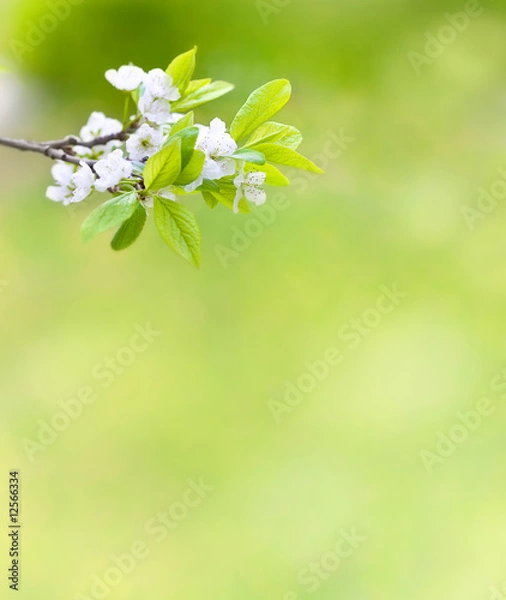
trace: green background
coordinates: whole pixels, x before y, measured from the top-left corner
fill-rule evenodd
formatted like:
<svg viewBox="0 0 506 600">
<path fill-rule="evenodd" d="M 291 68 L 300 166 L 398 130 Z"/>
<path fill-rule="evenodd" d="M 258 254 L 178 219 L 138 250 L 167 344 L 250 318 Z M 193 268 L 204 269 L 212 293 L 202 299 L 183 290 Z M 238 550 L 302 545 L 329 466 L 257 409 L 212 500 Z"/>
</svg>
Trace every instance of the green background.
<svg viewBox="0 0 506 600">
<path fill-rule="evenodd" d="M 0 348 L 0 532 L 1 596 L 7 595 L 7 482 L 9 468 L 21 470 L 23 511 L 22 597 L 32 600 L 90 598 L 91 578 L 111 568 L 110 554 L 125 554 L 136 540 L 144 540 L 151 553 L 107 595 L 112 599 L 279 599 L 358 600 L 490 598 L 489 586 L 506 582 L 506 524 L 503 457 L 506 416 L 500 382 L 505 364 L 506 244 L 506 187 L 497 167 L 506 168 L 506 16 L 501 3 L 483 0 L 483 11 L 449 42 L 418 74 L 410 61 L 410 52 L 423 52 L 427 33 L 437 36 L 448 23 L 446 14 L 464 11 L 466 3 L 404 0 L 294 0 L 265 15 L 254 1 L 84 0 L 19 61 L 12 50 L 51 9 L 41 0 L 3 0 L 1 11 L 1 61 L 10 71 L 0 75 L 0 122 L 3 135 L 44 139 L 77 133 L 93 109 L 121 118 L 121 96 L 102 78 L 105 70 L 131 61 L 144 68 L 165 67 L 173 56 L 199 44 L 198 76 L 236 82 L 236 91 L 197 113 L 201 123 L 217 115 L 229 122 L 250 91 L 268 80 L 285 76 L 293 82 L 295 97 L 279 118 L 304 131 L 303 152 L 312 158 L 324 152 L 331 131 L 354 139 L 340 157 L 328 160 L 325 177 L 312 176 L 285 192 L 288 207 L 224 268 L 215 252 L 218 245 L 230 247 L 237 226 L 242 232 L 255 216 L 236 216 L 222 207 L 210 212 L 201 200 L 191 200 L 203 230 L 203 266 L 199 272 L 169 252 L 151 224 L 135 247 L 118 255 L 109 250 L 107 235 L 83 247 L 78 228 L 97 200 L 70 211 L 45 199 L 50 163 L 42 157 L 1 149 L 0 263 Z M 36 439 L 40 420 L 49 422 L 83 386 L 92 386 L 98 399 L 31 463 L 23 447 L 24 438 Z M 146 521 L 182 499 L 190 479 L 203 479 L 216 489 L 159 543 L 143 529 Z M 296 382 L 332 346 L 345 358 L 276 423 L 267 403 L 283 401 L 285 381 Z M 354 528 L 367 539 L 311 593 L 298 579 L 300 571 L 333 550 L 343 528 Z M 115 356 L 147 322 L 161 334 L 106 390 L 92 373 L 109 356 Z M 486 396 L 495 409 L 431 470 L 422 463 L 421 451 L 436 452 L 439 431 L 446 434 Z M 342 330 L 375 306 L 383 287 L 395 284 L 407 296 L 352 348 Z M 497 203 L 475 213 L 471 228 L 462 209 L 478 209 L 479 190 L 493 187 Z"/>
</svg>

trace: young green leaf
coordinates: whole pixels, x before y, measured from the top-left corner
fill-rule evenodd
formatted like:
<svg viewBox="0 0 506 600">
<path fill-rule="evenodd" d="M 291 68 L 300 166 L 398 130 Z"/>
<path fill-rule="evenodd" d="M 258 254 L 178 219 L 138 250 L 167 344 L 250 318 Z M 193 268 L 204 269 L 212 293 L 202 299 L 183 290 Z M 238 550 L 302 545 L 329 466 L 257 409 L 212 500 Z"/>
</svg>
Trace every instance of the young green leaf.
<svg viewBox="0 0 506 600">
<path fill-rule="evenodd" d="M 167 145 L 169 145 L 178 139 L 181 141 L 181 170 L 184 170 L 192 158 L 199 133 L 199 129 L 196 127 L 187 127 L 171 136 L 167 142 Z"/>
<path fill-rule="evenodd" d="M 247 162 L 246 167 L 246 171 L 257 172 L 262 172 L 266 173 L 266 179 L 265 184 L 273 186 L 288 186 L 290 182 L 286 176 L 274 166 L 267 163 L 261 167 Z"/>
<path fill-rule="evenodd" d="M 235 88 L 232 84 L 222 81 L 215 81 L 203 86 L 195 91 L 172 104 L 173 110 L 177 112 L 185 112 L 191 110 L 211 101 L 219 98 L 233 90 Z"/>
<path fill-rule="evenodd" d="M 168 145 L 151 157 L 147 162 L 144 171 L 144 182 L 147 190 L 157 190 L 165 188 L 173 184 L 181 172 L 181 139 L 177 138 Z"/>
<path fill-rule="evenodd" d="M 113 198 L 95 209 L 85 221 L 82 226 L 82 238 L 83 242 L 88 242 L 96 236 L 111 228 L 116 227 L 132 216 L 138 204 L 137 199 L 137 194 L 134 192 L 129 192 Z"/>
<path fill-rule="evenodd" d="M 133 244 L 138 238 L 142 232 L 147 218 L 146 211 L 143 206 L 139 203 L 133 215 L 122 224 L 111 241 L 111 246 L 113 250 L 118 251 L 124 250 Z"/>
<path fill-rule="evenodd" d="M 202 192 L 202 194 L 206 203 L 209 207 L 209 208 L 213 209 L 217 206 L 218 202 L 218 201 L 215 196 L 211 193 L 207 192 Z"/>
<path fill-rule="evenodd" d="M 200 191 L 204 191 L 212 193 L 217 192 L 219 192 L 219 186 L 216 182 L 212 180 L 204 179 L 202 185 L 197 189 Z"/>
<path fill-rule="evenodd" d="M 198 268 L 200 265 L 201 234 L 199 227 L 194 215 L 182 205 L 162 197 L 155 197 L 154 202 L 154 215 L 155 223 L 161 236 L 164 240 L 175 252 Z"/>
<path fill-rule="evenodd" d="M 277 143 L 281 145 L 292 149 L 297 150 L 303 140 L 302 134 L 297 128 L 287 125 L 270 121 L 265 123 L 255 130 L 245 145 L 247 147 L 254 147 L 261 143 Z"/>
<path fill-rule="evenodd" d="M 268 161 L 283 165 L 289 166 L 315 173 L 320 174 L 324 173 L 322 169 L 321 169 L 311 161 L 294 150 L 277 144 L 266 143 L 255 146 L 256 150 L 263 153 Z"/>
<path fill-rule="evenodd" d="M 175 183 L 175 185 L 182 186 L 186 186 L 193 182 L 201 175 L 204 165 L 206 156 L 203 152 L 199 150 L 195 150 L 188 164 L 183 170 L 178 178 Z"/>
<path fill-rule="evenodd" d="M 170 132 L 171 136 L 185 129 L 194 125 L 194 112 L 190 112 L 178 121 L 171 127 Z"/>
<path fill-rule="evenodd" d="M 266 161 L 265 156 L 259 152 L 252 149 L 244 148 L 236 151 L 231 157 L 235 159 L 241 160 L 259 165 L 264 165 Z"/>
<path fill-rule="evenodd" d="M 238 141 L 251 135 L 258 127 L 264 123 L 281 109 L 289 101 L 291 94 L 291 86 L 288 80 L 282 79 L 270 82 L 259 88 L 250 95 L 246 102 L 238 112 L 230 128 L 230 133 L 235 140 Z"/>
<path fill-rule="evenodd" d="M 191 50 L 178 56 L 171 62 L 166 71 L 173 78 L 173 84 L 177 87 L 182 95 L 184 94 L 190 82 L 196 67 L 196 57 L 197 47 L 195 47 Z"/>
<path fill-rule="evenodd" d="M 186 91 L 187 96 L 195 92 L 205 86 L 210 84 L 213 80 L 210 78 L 205 78 L 207 79 L 202 79 L 194 80 L 190 81 L 190 82 Z"/>
</svg>

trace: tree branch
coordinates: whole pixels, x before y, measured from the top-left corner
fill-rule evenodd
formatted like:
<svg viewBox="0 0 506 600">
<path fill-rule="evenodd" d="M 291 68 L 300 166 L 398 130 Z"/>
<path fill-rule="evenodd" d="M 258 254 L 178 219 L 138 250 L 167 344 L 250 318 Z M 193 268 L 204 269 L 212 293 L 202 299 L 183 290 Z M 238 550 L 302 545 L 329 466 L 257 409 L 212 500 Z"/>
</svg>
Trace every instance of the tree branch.
<svg viewBox="0 0 506 600">
<path fill-rule="evenodd" d="M 0 137 L 0 146 L 4 146 L 16 149 L 22 151 L 40 153 L 54 160 L 58 160 L 77 165 L 83 162 L 93 168 L 97 161 L 80 158 L 73 153 L 73 147 L 78 146 L 89 148 L 93 148 L 97 146 L 104 145 L 112 141 L 125 141 L 135 129 L 129 128 L 128 130 L 122 131 L 117 133 L 99 137 L 87 142 L 81 140 L 75 136 L 68 136 L 61 140 L 42 142 L 38 142 Z"/>
<path fill-rule="evenodd" d="M 132 129 L 99 137 L 87 142 L 81 140 L 75 136 L 68 136 L 60 140 L 44 142 L 40 144 L 53 148 L 62 148 L 76 146 L 91 148 L 101 145 L 105 145 L 112 141 L 126 141 L 128 138 L 130 133 L 132 133 L 136 130 Z"/>
</svg>

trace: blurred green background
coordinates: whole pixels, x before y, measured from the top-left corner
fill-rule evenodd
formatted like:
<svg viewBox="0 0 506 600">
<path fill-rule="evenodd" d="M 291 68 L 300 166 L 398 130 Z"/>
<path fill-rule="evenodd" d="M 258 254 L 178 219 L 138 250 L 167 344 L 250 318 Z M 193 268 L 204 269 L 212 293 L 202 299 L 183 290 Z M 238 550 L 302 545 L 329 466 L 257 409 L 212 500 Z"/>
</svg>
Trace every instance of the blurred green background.
<svg viewBox="0 0 506 600">
<path fill-rule="evenodd" d="M 329 160 L 324 177 L 311 177 L 286 191 L 287 209 L 224 268 L 215 252 L 218 245 L 230 247 L 236 226 L 243 231 L 254 216 L 239 216 L 192 201 L 203 231 L 203 268 L 198 272 L 167 250 L 151 225 L 133 249 L 117 255 L 108 249 L 108 237 L 81 246 L 79 228 L 94 203 L 68 210 L 45 199 L 50 163 L 45 158 L 1 149 L 0 256 L 0 363 L 1 595 L 7 597 L 7 480 L 9 468 L 21 469 L 23 513 L 22 596 L 28 599 L 116 598 L 253 600 L 302 598 L 363 600 L 487 598 L 506 581 L 506 524 L 503 457 L 506 414 L 500 386 L 492 382 L 505 366 L 506 244 L 506 192 L 496 168 L 506 168 L 506 12 L 501 4 L 483 0 L 480 11 L 441 51 L 417 73 L 410 61 L 410 52 L 424 53 L 427 32 L 436 37 L 448 23 L 447 14 L 466 10 L 464 1 L 356 0 L 231 1 L 89 0 L 74 3 L 52 30 L 18 60 L 12 42 L 25 42 L 32 28 L 51 13 L 51 5 L 41 0 L 2 0 L 0 58 L 10 71 L 0 75 L 0 134 L 46 140 L 78 131 L 93 109 L 121 117 L 121 96 L 102 78 L 105 70 L 131 61 L 146 69 L 168 64 L 173 56 L 199 44 L 198 76 L 234 81 L 236 91 L 198 112 L 200 123 L 218 115 L 229 122 L 250 91 L 270 79 L 287 76 L 294 85 L 294 99 L 279 118 L 300 127 L 306 136 L 302 151 L 313 158 L 324 151 L 331 131 L 353 139 L 340 157 Z M 92 386 L 98 399 L 31 463 L 22 446 L 84 386 Z M 345 360 L 276 423 L 267 403 L 283 401 L 285 381 L 296 382 L 331 346 L 339 349 Z M 419 453 L 436 450 L 439 432 L 446 434 L 485 396 L 494 404 L 494 412 L 429 473 Z M 145 522 L 182 500 L 189 481 L 202 478 L 216 489 L 159 543 L 145 529 Z M 93 369 L 122 350 L 138 326 L 148 323 L 162 334 L 105 390 Z M 301 571 L 333 550 L 342 529 L 351 527 L 367 538 L 337 569 L 324 570 L 315 592 L 301 581 Z M 382 286 L 396 285 L 407 296 L 352 348 L 342 329 L 376 305 Z M 125 554 L 138 539 L 151 553 L 104 596 L 92 591 L 92 580 L 113 567 L 110 556 Z M 493 187 L 496 205 L 478 209 L 479 190 Z M 465 207 L 475 210 L 472 228 L 462 214 Z"/>
</svg>

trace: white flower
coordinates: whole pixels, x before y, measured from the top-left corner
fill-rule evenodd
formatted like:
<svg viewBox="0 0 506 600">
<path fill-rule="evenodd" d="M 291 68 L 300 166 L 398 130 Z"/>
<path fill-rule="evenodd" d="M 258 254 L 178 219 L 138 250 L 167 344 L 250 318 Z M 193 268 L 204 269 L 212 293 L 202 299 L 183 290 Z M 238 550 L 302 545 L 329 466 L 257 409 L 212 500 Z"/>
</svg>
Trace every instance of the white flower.
<svg viewBox="0 0 506 600">
<path fill-rule="evenodd" d="M 124 158 L 122 150 L 118 149 L 109 154 L 106 158 L 99 161 L 95 164 L 95 171 L 99 177 L 95 185 L 96 189 L 99 191 L 104 192 L 110 188 L 115 186 L 123 179 L 131 177 L 133 167 L 132 163 Z"/>
<path fill-rule="evenodd" d="M 51 172 L 56 185 L 48 187 L 46 195 L 50 200 L 57 202 L 63 202 L 64 205 L 70 204 L 73 192 L 72 187 L 72 178 L 74 174 L 74 167 L 69 164 L 61 162 L 56 162 L 52 167 Z"/>
<path fill-rule="evenodd" d="M 88 142 L 100 137 L 110 135 L 121 132 L 123 128 L 122 123 L 115 119 L 107 118 L 105 114 L 101 112 L 93 112 L 90 117 L 86 125 L 80 130 L 80 138 L 84 141 Z"/>
<path fill-rule="evenodd" d="M 206 156 L 203 169 L 199 178 L 184 188 L 189 193 L 195 190 L 202 184 L 204 179 L 213 180 L 218 180 L 224 177 L 236 174 L 236 164 L 235 159 L 229 158 L 238 148 L 236 141 L 226 131 L 226 124 L 221 120 L 216 118 L 211 122 L 209 127 L 199 125 L 199 134 L 195 148 L 204 152 Z"/>
<path fill-rule="evenodd" d="M 257 171 L 244 174 L 244 164 L 240 173 L 235 179 L 234 184 L 238 190 L 234 203 L 234 212 L 239 212 L 239 203 L 243 196 L 249 201 L 259 206 L 265 203 L 266 199 L 266 192 L 260 187 L 265 183 L 267 175 L 263 172 Z"/>
<path fill-rule="evenodd" d="M 123 127 L 120 121 L 106 117 L 102 112 L 93 112 L 85 126 L 81 128 L 80 137 L 83 141 L 89 142 L 99 137 L 118 134 L 122 131 Z M 98 145 L 91 148 L 83 146 L 75 146 L 74 149 L 78 156 L 85 158 L 96 158 L 108 153 L 123 143 L 118 140 L 113 140 L 104 145 Z"/>
<path fill-rule="evenodd" d="M 92 170 L 88 164 L 81 162 L 79 168 L 73 176 L 72 181 L 75 187 L 73 195 L 73 202 L 75 203 L 80 202 L 88 197 L 92 193 L 95 182 L 95 176 Z"/>
<path fill-rule="evenodd" d="M 154 96 L 164 98 L 171 101 L 177 101 L 181 96 L 177 87 L 173 85 L 173 80 L 171 76 L 160 68 L 157 68 L 150 71 L 144 78 L 144 83 L 146 92 L 150 93 Z"/>
<path fill-rule="evenodd" d="M 216 180 L 226 176 L 234 175 L 236 171 L 236 162 L 232 159 L 227 157 L 231 156 L 238 148 L 236 141 L 226 131 L 226 124 L 221 120 L 217 118 L 211 122 L 210 127 L 199 126 L 199 134 L 195 148 L 205 153 L 206 157 L 201 177 L 205 179 Z"/>
<path fill-rule="evenodd" d="M 152 128 L 148 124 L 144 124 L 127 141 L 126 146 L 130 159 L 136 161 L 140 161 L 146 157 L 150 157 L 160 150 L 163 144 L 165 138 L 162 132 Z"/>
<path fill-rule="evenodd" d="M 144 84 L 145 90 L 139 102 L 138 107 L 141 113 L 147 120 L 157 124 L 163 124 L 172 121 L 172 113 L 171 102 L 178 100 L 181 96 L 179 91 L 175 85 L 174 87 L 172 77 L 166 73 L 161 69 L 153 69 L 144 77 Z"/>
<path fill-rule="evenodd" d="M 199 134 L 195 148 L 202 150 L 208 156 L 228 156 L 234 153 L 237 149 L 237 144 L 233 138 L 226 131 L 226 125 L 220 118 L 214 118 L 209 127 L 199 126 Z"/>
<path fill-rule="evenodd" d="M 117 70 L 111 69 L 105 73 L 106 79 L 116 88 L 123 91 L 134 91 L 140 86 L 147 74 L 140 68 L 132 65 L 122 66 Z"/>
<path fill-rule="evenodd" d="M 82 162 L 77 172 L 72 165 L 57 161 L 52 168 L 52 174 L 57 185 L 48 187 L 46 195 L 49 199 L 58 202 L 62 202 L 64 206 L 82 201 L 90 195 L 93 189 L 95 177 L 91 169 L 86 163 Z"/>
</svg>

